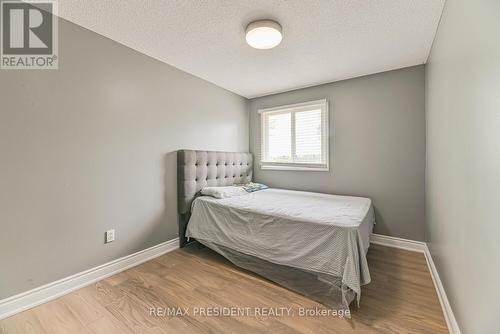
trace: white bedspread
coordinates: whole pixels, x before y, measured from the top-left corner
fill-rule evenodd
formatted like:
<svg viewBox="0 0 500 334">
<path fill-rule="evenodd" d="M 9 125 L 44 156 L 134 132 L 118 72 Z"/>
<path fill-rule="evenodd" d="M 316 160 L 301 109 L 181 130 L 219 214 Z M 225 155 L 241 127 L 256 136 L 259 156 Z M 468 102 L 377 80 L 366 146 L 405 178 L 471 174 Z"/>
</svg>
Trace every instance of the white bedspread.
<svg viewBox="0 0 500 334">
<path fill-rule="evenodd" d="M 366 198 L 343 196 L 275 189 L 267 189 L 246 195 L 222 199 L 217 199 L 203 196 L 196 199 L 193 204 L 192 213 L 185 236 L 208 241 L 274 263 L 294 267 L 308 271 L 342 278 L 343 285 L 355 291 L 359 299 L 361 285 L 369 283 L 370 278 L 365 255 L 368 245 L 368 238 L 373 226 L 374 218 L 371 200 Z"/>
</svg>

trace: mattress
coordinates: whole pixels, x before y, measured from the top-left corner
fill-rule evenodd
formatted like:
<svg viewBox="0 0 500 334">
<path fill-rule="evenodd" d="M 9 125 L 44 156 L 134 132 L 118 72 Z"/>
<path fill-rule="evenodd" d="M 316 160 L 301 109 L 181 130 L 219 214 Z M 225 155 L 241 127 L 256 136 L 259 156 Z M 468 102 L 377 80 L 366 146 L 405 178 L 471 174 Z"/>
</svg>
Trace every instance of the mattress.
<svg viewBox="0 0 500 334">
<path fill-rule="evenodd" d="M 374 217 L 371 200 L 367 198 L 344 196 L 276 189 L 267 189 L 245 195 L 221 199 L 202 196 L 197 198 L 193 203 L 191 218 L 187 226 L 186 236 L 195 238 L 210 245 L 214 245 L 228 249 L 279 265 L 299 269 L 309 273 L 331 277 L 340 278 L 341 282 L 339 288 L 343 290 L 350 289 L 356 294 L 359 302 L 361 286 L 370 282 L 370 277 L 366 260 L 366 252 L 369 246 L 369 238 L 374 222 Z"/>
</svg>

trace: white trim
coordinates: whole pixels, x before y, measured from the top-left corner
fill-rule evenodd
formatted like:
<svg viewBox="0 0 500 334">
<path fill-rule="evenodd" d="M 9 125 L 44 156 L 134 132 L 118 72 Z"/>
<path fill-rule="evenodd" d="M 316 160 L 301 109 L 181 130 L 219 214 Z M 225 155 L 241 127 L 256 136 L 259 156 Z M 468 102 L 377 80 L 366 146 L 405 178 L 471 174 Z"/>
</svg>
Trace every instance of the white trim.
<svg viewBox="0 0 500 334">
<path fill-rule="evenodd" d="M 452 334 L 461 334 L 461 332 L 448 299 L 443 285 L 440 279 L 439 275 L 432 258 L 431 254 L 426 243 L 424 253 L 426 258 L 430 273 L 435 287 L 438 295 L 439 300 L 443 310 L 444 315 L 448 328 L 449 332 Z"/>
<path fill-rule="evenodd" d="M 174 250 L 179 248 L 179 239 L 176 238 L 152 247 L 90 269 L 31 290 L 2 300 L 0 300 L 0 320 L 49 301 L 113 275 Z"/>
<path fill-rule="evenodd" d="M 384 246 L 397 248 L 417 252 L 424 253 L 425 248 L 426 246 L 425 242 L 411 240 L 394 237 L 387 236 L 378 234 L 372 234 L 370 238 L 370 243 L 377 244 Z"/>
<path fill-rule="evenodd" d="M 295 164 L 273 164 L 271 163 L 267 164 L 263 161 L 260 165 L 260 166 L 262 170 L 272 170 L 293 171 L 303 171 L 322 172 L 329 171 L 329 167 L 322 165 L 325 167 L 320 167 L 317 165 L 313 165 L 310 167 L 305 166 L 300 164 L 296 166 Z"/>
<path fill-rule="evenodd" d="M 422 253 L 425 255 L 427 265 L 439 299 L 447 325 L 448 329 L 451 334 L 461 334 L 461 332 L 443 286 L 429 250 L 427 243 L 423 242 L 399 238 L 376 234 L 372 234 L 370 238 L 370 243 L 412 251 Z"/>
<path fill-rule="evenodd" d="M 270 112 L 279 110 L 284 112 L 289 109 L 293 109 L 301 107 L 309 106 L 314 105 L 328 104 L 328 103 L 327 99 L 318 99 L 320 100 L 315 100 L 298 103 L 279 106 L 267 108 L 259 109 L 258 112 L 260 114 L 264 112 Z"/>
</svg>

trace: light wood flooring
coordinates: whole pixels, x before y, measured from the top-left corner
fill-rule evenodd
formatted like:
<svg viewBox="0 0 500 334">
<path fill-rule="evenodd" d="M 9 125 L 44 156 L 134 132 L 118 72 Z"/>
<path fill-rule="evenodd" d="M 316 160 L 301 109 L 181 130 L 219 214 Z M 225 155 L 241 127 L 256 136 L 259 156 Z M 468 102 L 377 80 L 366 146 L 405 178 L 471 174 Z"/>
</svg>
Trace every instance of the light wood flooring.
<svg viewBox="0 0 500 334">
<path fill-rule="evenodd" d="M 311 309 L 325 307 L 302 296 L 234 266 L 223 258 L 206 248 L 190 247 L 177 250 L 94 284 L 42 305 L 0 321 L 0 333 L 46 333 L 50 334 L 93 333 L 295 333 L 430 333 L 434 334 L 447 333 L 446 323 L 423 254 L 372 245 L 368 253 L 368 259 L 372 282 L 363 287 L 360 309 L 351 304 L 352 318 L 348 319 L 329 316 L 300 317 L 298 313 L 300 307 Z M 272 316 L 206 317 L 194 314 L 195 307 L 265 307 L 272 308 L 291 307 L 294 313 Z M 150 307 L 170 308 L 174 307 L 187 308 L 190 315 L 150 316 Z"/>
</svg>

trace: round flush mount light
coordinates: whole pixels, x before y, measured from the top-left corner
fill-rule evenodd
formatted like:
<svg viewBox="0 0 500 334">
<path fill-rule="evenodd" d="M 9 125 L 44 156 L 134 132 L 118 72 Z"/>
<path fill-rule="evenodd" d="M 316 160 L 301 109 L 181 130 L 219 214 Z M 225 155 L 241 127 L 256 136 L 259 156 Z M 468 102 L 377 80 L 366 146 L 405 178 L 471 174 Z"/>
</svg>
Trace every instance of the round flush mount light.
<svg viewBox="0 0 500 334">
<path fill-rule="evenodd" d="M 275 47 L 281 43 L 282 39 L 282 29 L 279 23 L 271 20 L 260 20 L 252 22 L 247 26 L 246 31 L 246 42 L 251 46 L 257 49 L 270 49 Z"/>
</svg>

